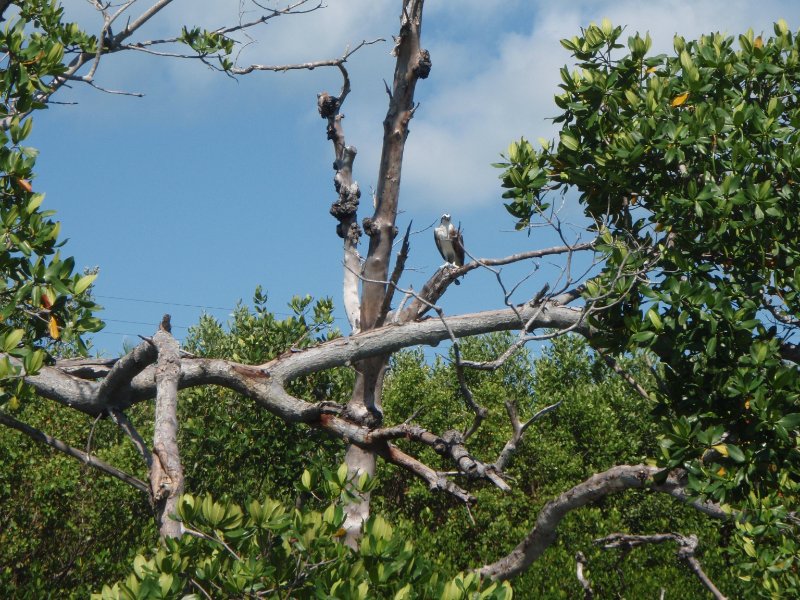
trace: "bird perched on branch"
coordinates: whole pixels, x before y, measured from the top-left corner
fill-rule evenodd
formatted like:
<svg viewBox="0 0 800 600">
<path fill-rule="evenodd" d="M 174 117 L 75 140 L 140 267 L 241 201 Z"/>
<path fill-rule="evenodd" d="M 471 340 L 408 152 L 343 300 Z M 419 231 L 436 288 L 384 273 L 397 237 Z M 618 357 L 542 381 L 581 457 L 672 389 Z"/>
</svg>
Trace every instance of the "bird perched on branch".
<svg viewBox="0 0 800 600">
<path fill-rule="evenodd" d="M 437 248 L 446 263 L 459 267 L 463 266 L 465 254 L 461 231 L 452 224 L 450 215 L 446 213 L 441 216 L 440 225 L 434 229 L 434 237 Z"/>
</svg>

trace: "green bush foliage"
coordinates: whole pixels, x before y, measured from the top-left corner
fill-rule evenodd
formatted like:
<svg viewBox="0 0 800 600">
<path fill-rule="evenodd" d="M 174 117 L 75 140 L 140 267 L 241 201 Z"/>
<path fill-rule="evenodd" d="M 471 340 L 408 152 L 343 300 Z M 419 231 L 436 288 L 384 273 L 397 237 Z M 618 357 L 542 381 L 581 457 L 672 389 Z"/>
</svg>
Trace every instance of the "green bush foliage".
<svg viewBox="0 0 800 600">
<path fill-rule="evenodd" d="M 535 359 L 523 351 L 494 374 L 469 373 L 470 383 L 476 401 L 491 409 L 489 417 L 468 447 L 478 449 L 477 459 L 493 462 L 512 432 L 503 404 L 508 398 L 516 403 L 523 419 L 559 400 L 563 404 L 531 426 L 507 470 L 513 489 L 508 495 L 484 484 L 474 491 L 478 501 L 469 511 L 447 497 L 433 496 L 423 484 L 395 468 L 381 478 L 373 500 L 378 510 L 415 540 L 420 551 L 455 570 L 484 565 L 508 553 L 530 531 L 541 507 L 548 501 L 597 472 L 619 464 L 652 463 L 659 450 L 659 428 L 651 416 L 655 405 L 629 389 L 579 337 L 558 338 Z M 583 592 L 575 576 L 575 552 L 582 551 L 588 559 L 590 580 L 599 597 L 651 597 L 664 587 L 667 596 L 702 597 L 707 591 L 676 557 L 674 547 L 648 547 L 624 554 L 599 549 L 592 541 L 614 532 L 645 534 L 666 532 L 695 533 L 701 539 L 702 564 L 716 584 L 725 591 L 741 590 L 741 584 L 730 570 L 730 560 L 726 552 L 732 527 L 717 523 L 668 497 L 650 492 L 629 492 L 607 498 L 569 515 L 560 525 L 558 540 L 527 572 L 512 582 L 517 597 L 554 599 L 579 597 Z M 418 410 L 417 422 L 433 430 L 470 425 L 472 416 L 462 399 L 451 363 L 441 358 L 431 365 L 420 351 L 400 353 L 394 358 L 385 396 L 388 421 L 402 421 Z M 494 334 L 462 342 L 462 353 L 470 360 L 493 359 L 514 340 L 512 334 Z M 637 377 L 647 382 L 647 365 L 641 357 L 624 366 Z M 451 468 L 432 452 L 424 456 L 427 463 L 445 470 Z"/>
<path fill-rule="evenodd" d="M 180 500 L 178 517 L 188 533 L 179 539 L 168 540 L 149 560 L 139 554 L 134 561 L 133 571 L 124 582 L 104 587 L 101 593 L 93 594 L 93 600 L 121 600 L 226 597 L 230 598 L 263 597 L 332 600 L 362 600 L 377 598 L 400 600 L 422 598 L 449 600 L 511 600 L 511 585 L 481 581 L 475 574 L 460 574 L 451 579 L 440 575 L 430 562 L 415 553 L 412 543 L 395 531 L 381 516 L 373 516 L 365 523 L 358 549 L 354 550 L 338 541 L 344 533 L 344 504 L 350 497 L 372 490 L 373 482 L 365 475 L 358 482 L 348 481 L 348 466 L 344 464 L 335 472 L 316 479 L 308 470 L 300 478 L 299 491 L 333 501 L 323 512 L 289 507 L 273 499 L 250 501 L 245 509 L 228 501 L 215 502 L 209 494 L 201 498 L 186 495 Z"/>
<path fill-rule="evenodd" d="M 774 25 L 774 37 L 755 36 L 751 30 L 735 38 L 716 33 L 688 41 L 676 35 L 673 54 L 649 55 L 651 39 L 637 34 L 622 43 L 622 29 L 604 21 L 561 43 L 577 60 L 577 70 L 562 69 L 562 92 L 556 99 L 560 137 L 537 150 L 525 139 L 510 146 L 502 177 L 508 209 L 521 229 L 548 216 L 551 193 L 576 192 L 587 216 L 595 221 L 604 263 L 602 273 L 586 284 L 585 299 L 597 309 L 592 322 L 602 332 L 592 342 L 610 351 L 628 352 L 646 348 L 657 356 L 658 385 L 653 388 L 664 432 L 658 457 L 663 466 L 687 468 L 693 493 L 722 503 L 738 516 L 743 571 L 762 574 L 750 580 L 753 593 L 800 595 L 797 550 L 798 522 L 789 516 L 797 510 L 800 485 L 800 454 L 798 444 L 800 382 L 794 345 L 799 315 L 800 251 L 798 237 L 800 154 L 798 150 L 800 39 L 782 20 Z"/>
</svg>

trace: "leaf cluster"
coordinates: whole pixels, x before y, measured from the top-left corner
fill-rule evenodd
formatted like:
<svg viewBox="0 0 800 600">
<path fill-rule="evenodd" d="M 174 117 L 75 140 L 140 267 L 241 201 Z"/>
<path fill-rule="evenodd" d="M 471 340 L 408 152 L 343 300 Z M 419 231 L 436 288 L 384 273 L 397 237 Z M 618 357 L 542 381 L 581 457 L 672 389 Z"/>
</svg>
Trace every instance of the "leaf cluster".
<svg viewBox="0 0 800 600">
<path fill-rule="evenodd" d="M 15 408 L 25 390 L 17 378 L 21 372 L 35 373 L 62 343 L 73 344 L 76 351 L 85 352 L 86 348 L 80 336 L 85 333 L 98 331 L 104 324 L 92 315 L 97 308 L 88 291 L 97 273 L 76 274 L 73 258 L 60 256 L 60 224 L 52 219 L 55 211 L 43 209 L 44 194 L 34 192 L 33 185 L 36 150 L 22 144 L 31 132 L 33 122 L 29 112 L 45 107 L 44 100 L 51 90 L 52 82 L 65 72 L 64 58 L 65 46 L 89 48 L 94 42 L 75 25 L 62 22 L 62 9 L 53 1 L 20 2 L 19 11 L 0 31 L 0 50 L 4 54 L 0 64 L 0 347 L 4 355 L 0 358 L 0 378 L 2 385 L 0 404 Z"/>
<path fill-rule="evenodd" d="M 325 511 L 291 508 L 273 499 L 248 501 L 245 509 L 227 500 L 215 501 L 209 494 L 199 499 L 185 494 L 180 501 L 177 516 L 188 534 L 178 539 L 169 539 L 149 560 L 140 554 L 134 561 L 132 573 L 122 582 L 104 587 L 101 593 L 91 596 L 99 600 L 118 600 L 218 597 L 278 597 L 357 600 L 369 598 L 391 598 L 397 600 L 421 598 L 506 600 L 512 597 L 509 584 L 485 583 L 473 574 L 461 574 L 451 579 L 438 572 L 417 554 L 411 544 L 380 516 L 373 516 L 364 524 L 363 535 L 356 551 L 341 543 L 345 514 L 341 491 L 346 487 L 350 496 L 364 494 L 375 486 L 365 475 L 357 482 L 347 480 L 347 466 L 343 464 L 335 473 L 329 473 L 321 478 L 306 471 L 302 478 L 301 490 L 326 496 L 330 502 Z M 322 485 L 313 490 L 314 480 Z"/>
<path fill-rule="evenodd" d="M 782 20 L 774 25 L 774 37 L 755 36 L 751 30 L 735 38 L 714 33 L 690 41 L 675 36 L 673 54 L 648 55 L 651 39 L 637 34 L 621 44 L 622 29 L 604 21 L 561 43 L 576 58 L 576 70 L 562 69 L 562 92 L 556 99 L 560 137 L 536 150 L 525 140 L 512 145 L 502 178 L 511 202 L 507 207 L 522 228 L 538 217 L 550 193 L 576 193 L 588 217 L 597 224 L 604 271 L 586 285 L 585 300 L 595 310 L 593 324 L 602 332 L 592 342 L 613 352 L 646 349 L 655 354 L 657 412 L 665 427 L 659 458 L 664 466 L 688 468 L 694 493 L 743 509 L 750 493 L 771 498 L 789 512 L 797 509 L 797 495 L 778 496 L 783 489 L 800 483 L 800 381 L 795 364 L 784 360 L 785 344 L 796 340 L 800 318 L 800 220 L 798 125 L 800 121 L 800 39 Z M 779 585 L 796 586 L 788 579 Z"/>
</svg>

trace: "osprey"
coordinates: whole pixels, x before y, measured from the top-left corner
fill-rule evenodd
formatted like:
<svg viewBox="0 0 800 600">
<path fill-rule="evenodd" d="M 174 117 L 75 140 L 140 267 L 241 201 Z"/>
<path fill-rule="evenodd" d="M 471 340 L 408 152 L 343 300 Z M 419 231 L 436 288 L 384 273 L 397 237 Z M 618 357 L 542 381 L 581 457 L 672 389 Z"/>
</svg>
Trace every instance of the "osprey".
<svg viewBox="0 0 800 600">
<path fill-rule="evenodd" d="M 465 254 L 460 227 L 458 230 L 451 222 L 451 218 L 449 214 L 443 214 L 441 218 L 440 225 L 434 229 L 434 237 L 436 245 L 440 253 L 446 262 L 457 267 L 463 266 Z"/>
</svg>

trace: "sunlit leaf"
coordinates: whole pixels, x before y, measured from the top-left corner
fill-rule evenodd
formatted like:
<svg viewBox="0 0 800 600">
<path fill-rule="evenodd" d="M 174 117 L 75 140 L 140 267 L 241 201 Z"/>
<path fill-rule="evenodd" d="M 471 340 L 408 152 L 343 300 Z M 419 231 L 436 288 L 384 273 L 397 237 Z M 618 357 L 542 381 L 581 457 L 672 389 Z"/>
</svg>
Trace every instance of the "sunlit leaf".
<svg viewBox="0 0 800 600">
<path fill-rule="evenodd" d="M 685 103 L 689 96 L 689 92 L 685 92 L 673 98 L 673 99 L 670 103 L 672 107 L 676 107 L 680 106 Z"/>
<path fill-rule="evenodd" d="M 50 336 L 54 339 L 59 339 L 60 335 L 59 327 L 55 317 L 51 315 L 48 324 L 48 329 Z"/>
</svg>

